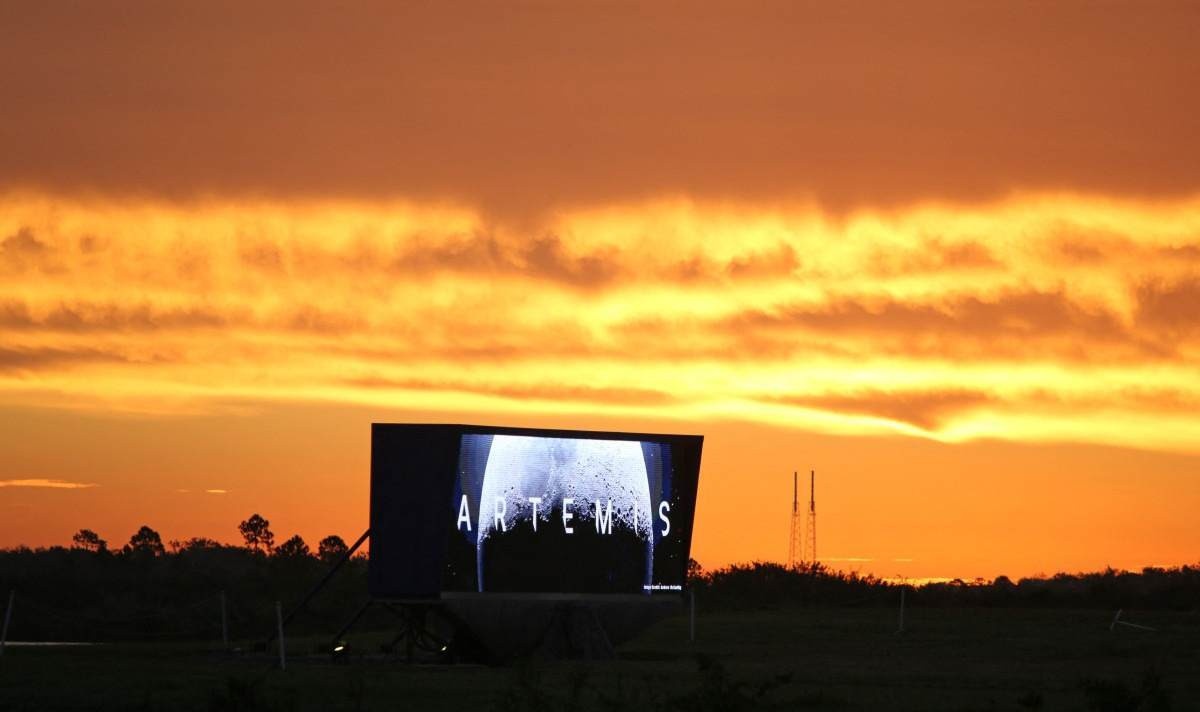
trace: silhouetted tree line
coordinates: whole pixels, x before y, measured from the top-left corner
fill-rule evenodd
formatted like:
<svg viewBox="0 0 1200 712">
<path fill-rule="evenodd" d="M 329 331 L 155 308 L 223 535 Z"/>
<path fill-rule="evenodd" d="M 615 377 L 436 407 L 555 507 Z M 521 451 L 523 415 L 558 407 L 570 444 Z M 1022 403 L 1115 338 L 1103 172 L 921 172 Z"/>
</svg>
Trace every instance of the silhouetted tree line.
<svg viewBox="0 0 1200 712">
<path fill-rule="evenodd" d="M 221 639 L 221 594 L 224 598 L 229 634 L 233 640 L 263 639 L 274 624 L 274 601 L 281 600 L 286 609 L 295 604 L 349 549 L 341 536 L 329 535 L 319 542 L 315 553 L 298 534 L 277 545 L 268 521 L 256 513 L 237 526 L 245 545 L 228 545 L 203 537 L 165 543 L 150 526 L 142 526 L 124 545 L 114 549 L 94 531 L 82 528 L 72 538 L 72 547 L 0 549 L 0 593 L 14 588 L 17 594 L 9 639 L 60 640 L 124 640 Z M 350 613 L 365 600 L 366 558 L 360 555 L 353 557 L 289 628 L 301 634 L 307 631 L 327 633 L 340 627 Z"/>
<path fill-rule="evenodd" d="M 836 571 L 818 563 L 790 568 L 776 563 L 760 562 L 738 564 L 705 573 L 693 560 L 689 568 L 689 581 L 705 607 L 734 609 L 793 606 L 896 606 L 900 588 L 905 586 L 908 606 L 1032 607 L 1162 609 L 1189 611 L 1200 609 L 1200 565 L 1171 568 L 1147 567 L 1140 572 L 1118 571 L 1110 568 L 1100 572 L 1070 574 L 1060 573 L 1050 577 L 1024 578 L 1014 582 L 1004 575 L 990 581 L 978 579 L 912 585 L 860 574 Z"/>
<path fill-rule="evenodd" d="M 323 538 L 314 553 L 300 536 L 292 536 L 277 546 L 269 521 L 255 513 L 237 526 L 244 545 L 226 545 L 205 537 L 165 543 L 154 529 L 143 525 L 124 545 L 114 549 L 94 531 L 82 528 L 72 538 L 72 547 L 0 549 L 0 595 L 15 588 L 17 600 L 10 639 L 59 640 L 220 640 L 222 592 L 231 640 L 261 640 L 272 630 L 275 600 L 289 609 L 348 551 L 345 541 L 336 534 Z M 1175 568 L 1147 568 L 1138 573 L 1113 570 L 1010 581 L 1007 577 L 907 586 L 909 606 L 999 606 L 1197 610 L 1200 605 L 1200 565 Z M 902 584 L 852 572 L 838 572 L 818 563 L 791 568 L 773 563 L 738 564 L 708 572 L 691 560 L 688 578 L 702 610 L 805 606 L 895 606 Z M 289 627 L 289 635 L 331 634 L 366 600 L 366 556 L 356 555 Z"/>
</svg>

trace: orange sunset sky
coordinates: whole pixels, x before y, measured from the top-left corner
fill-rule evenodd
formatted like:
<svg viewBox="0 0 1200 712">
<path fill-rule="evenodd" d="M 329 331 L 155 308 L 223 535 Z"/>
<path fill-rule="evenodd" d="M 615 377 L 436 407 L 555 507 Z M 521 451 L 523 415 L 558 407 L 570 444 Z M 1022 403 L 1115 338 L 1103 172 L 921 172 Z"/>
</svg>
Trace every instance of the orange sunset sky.
<svg viewBox="0 0 1200 712">
<path fill-rule="evenodd" d="M 457 422 L 696 433 L 706 436 L 693 553 L 704 566 L 786 558 L 792 470 L 818 470 L 819 556 L 834 567 L 892 577 L 989 577 L 1200 562 L 1200 50 L 1200 7 L 1194 3 L 944 2 L 492 3 L 0 3 L 0 547 L 66 544 L 84 526 L 119 546 L 144 522 L 172 540 L 201 535 L 234 542 L 238 520 L 260 511 L 280 537 L 358 536 L 366 525 L 371 421 Z"/>
</svg>

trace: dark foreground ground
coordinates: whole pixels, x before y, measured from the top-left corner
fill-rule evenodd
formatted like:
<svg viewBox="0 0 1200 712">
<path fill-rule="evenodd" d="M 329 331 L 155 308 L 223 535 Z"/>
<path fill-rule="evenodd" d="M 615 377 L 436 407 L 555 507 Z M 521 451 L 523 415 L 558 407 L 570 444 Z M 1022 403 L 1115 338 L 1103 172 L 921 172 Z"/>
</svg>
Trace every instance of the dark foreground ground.
<svg viewBox="0 0 1200 712">
<path fill-rule="evenodd" d="M 378 656 L 363 656 L 344 664 L 304 653 L 313 644 L 298 640 L 286 673 L 271 669 L 266 657 L 232 657 L 198 645 L 114 645 L 66 649 L 9 648 L 0 660 L 0 710 L 624 710 L 726 710 L 749 709 L 843 710 L 1200 710 L 1200 614 L 1128 611 L 1124 618 L 1158 630 L 1109 629 L 1113 612 L 1015 609 L 909 609 L 905 634 L 897 634 L 896 610 L 828 608 L 699 614 L 696 643 L 688 644 L 686 617 L 664 621 L 621 648 L 619 661 L 528 663 L 508 667 L 407 665 Z"/>
</svg>

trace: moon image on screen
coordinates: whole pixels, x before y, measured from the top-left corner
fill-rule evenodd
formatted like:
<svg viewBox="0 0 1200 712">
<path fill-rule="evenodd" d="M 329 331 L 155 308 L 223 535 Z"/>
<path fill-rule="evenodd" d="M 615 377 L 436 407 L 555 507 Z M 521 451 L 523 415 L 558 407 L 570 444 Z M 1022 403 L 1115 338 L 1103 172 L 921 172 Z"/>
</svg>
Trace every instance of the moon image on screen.
<svg viewBox="0 0 1200 712">
<path fill-rule="evenodd" d="M 485 591 L 485 568 L 496 572 L 499 561 L 485 567 L 487 551 L 516 551 L 499 547 L 501 538 L 522 537 L 522 562 L 514 560 L 499 571 L 511 570 L 515 566 L 539 566 L 572 565 L 570 559 L 590 555 L 601 546 L 615 547 L 618 540 L 633 546 L 644 560 L 636 562 L 637 587 L 649 582 L 653 569 L 653 528 L 650 486 L 642 443 L 635 441 L 496 435 L 492 442 L 483 475 L 478 508 L 476 557 L 479 591 Z"/>
</svg>

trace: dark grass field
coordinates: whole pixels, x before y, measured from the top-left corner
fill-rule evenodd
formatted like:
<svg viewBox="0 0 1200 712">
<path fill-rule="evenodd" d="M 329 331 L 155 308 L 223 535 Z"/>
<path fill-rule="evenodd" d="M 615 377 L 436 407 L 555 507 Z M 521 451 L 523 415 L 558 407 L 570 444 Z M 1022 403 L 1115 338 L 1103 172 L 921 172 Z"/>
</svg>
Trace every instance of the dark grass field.
<svg viewBox="0 0 1200 712">
<path fill-rule="evenodd" d="M 293 641 L 287 672 L 274 671 L 269 656 L 229 655 L 201 645 L 105 645 L 86 648 L 9 648 L 0 660 L 0 710 L 559 710 L 693 710 L 780 709 L 823 710 L 1200 710 L 1200 614 L 1128 611 L 1124 618 L 1159 630 L 1109 629 L 1113 612 L 1036 609 L 909 609 L 904 634 L 897 634 L 896 610 L 818 608 L 699 614 L 696 643 L 688 643 L 686 617 L 667 619 L 619 649 L 619 660 L 598 662 L 528 662 L 507 667 L 408 665 L 379 654 L 360 653 L 341 663 L 311 653 L 316 641 Z M 352 640 L 360 650 L 375 650 L 378 641 L 368 636 Z"/>
</svg>

